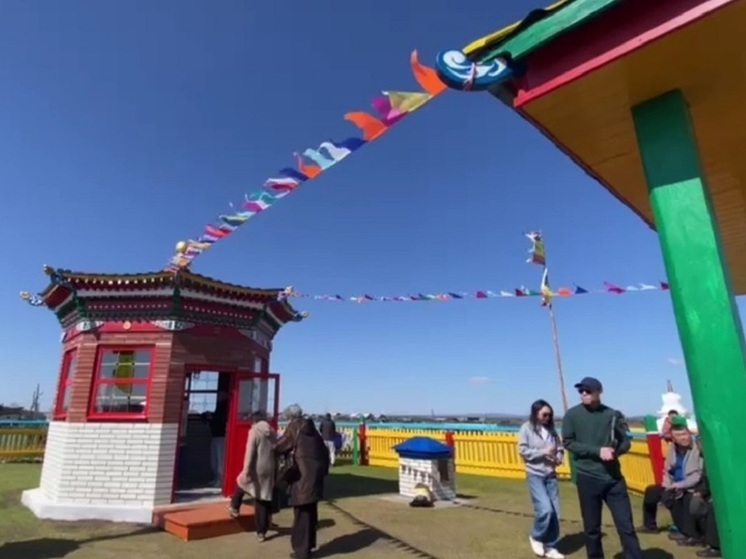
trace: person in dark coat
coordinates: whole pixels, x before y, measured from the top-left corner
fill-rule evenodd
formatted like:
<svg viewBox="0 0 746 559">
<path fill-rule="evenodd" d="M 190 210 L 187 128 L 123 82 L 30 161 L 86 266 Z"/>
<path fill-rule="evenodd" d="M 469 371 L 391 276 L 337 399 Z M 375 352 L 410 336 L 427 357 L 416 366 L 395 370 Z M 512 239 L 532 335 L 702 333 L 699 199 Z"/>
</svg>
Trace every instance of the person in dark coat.
<svg viewBox="0 0 746 559">
<path fill-rule="evenodd" d="M 279 512 L 279 509 L 287 507 L 289 496 L 289 487 L 287 479 L 288 470 L 294 469 L 294 465 L 293 454 L 303 420 L 303 412 L 301 406 L 294 404 L 287 407 L 282 416 L 287 422 L 284 430 L 275 445 L 275 452 L 277 457 L 278 467 L 278 474 L 276 483 L 278 499 L 277 508 L 274 512 Z"/>
<path fill-rule="evenodd" d="M 709 482 L 706 471 L 706 466 L 705 464 L 699 485 L 695 489 L 694 495 L 690 503 L 690 511 L 702 542 L 705 544 L 705 548 L 697 552 L 697 557 L 710 558 L 717 558 L 721 557 L 719 534 L 713 505 Z M 690 542 L 685 542 L 681 545 L 686 545 Z M 702 444 L 698 439 L 698 445 Z"/>
<path fill-rule="evenodd" d="M 330 455 L 330 465 L 334 467 L 336 456 L 336 438 L 337 434 L 336 425 L 330 413 L 326 413 L 324 417 L 321 421 L 319 427 L 320 432 Z"/>
<path fill-rule="evenodd" d="M 329 472 L 330 462 L 328 450 L 321 436 L 314 423 L 310 418 L 305 418 L 301 424 L 294 450 L 294 460 L 298 470 L 298 479 L 291 484 L 290 491 L 290 503 L 294 510 L 294 519 L 291 531 L 291 545 L 293 550 L 291 557 L 298 559 L 310 559 L 313 549 L 317 547 L 316 536 L 318 521 L 318 502 L 323 499 L 324 481 Z"/>
</svg>

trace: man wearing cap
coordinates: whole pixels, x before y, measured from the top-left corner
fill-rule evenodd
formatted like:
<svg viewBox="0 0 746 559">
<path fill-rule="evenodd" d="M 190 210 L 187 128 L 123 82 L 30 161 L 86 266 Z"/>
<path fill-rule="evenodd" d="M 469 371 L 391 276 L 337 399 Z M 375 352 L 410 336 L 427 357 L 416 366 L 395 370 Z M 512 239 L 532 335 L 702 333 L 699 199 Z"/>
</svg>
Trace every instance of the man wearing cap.
<svg viewBox="0 0 746 559">
<path fill-rule="evenodd" d="M 671 539 L 687 543 L 693 543 L 686 540 L 697 540 L 697 528 L 693 519 L 689 513 L 690 503 L 694 490 L 702 480 L 703 462 L 698 446 L 694 442 L 685 417 L 677 415 L 671 418 L 671 432 L 672 444 L 669 445 L 665 461 L 661 485 L 652 485 L 646 488 L 643 503 L 643 524 L 641 531 L 653 533 L 658 531 L 656 516 L 658 504 L 661 503 L 670 510 L 672 519 L 679 531 L 671 534 Z"/>
<path fill-rule="evenodd" d="M 587 377 L 575 385 L 581 397 L 581 403 L 567 411 L 561 424 L 564 448 L 572 454 L 576 476 L 576 482 L 585 536 L 587 559 L 604 559 L 601 526 L 603 502 L 608 506 L 621 541 L 624 559 L 643 559 L 640 545 L 634 526 L 632 510 L 625 480 L 621 472 L 619 456 L 629 451 L 631 446 L 626 419 L 621 413 L 601 403 L 603 387 L 598 379 Z"/>
</svg>

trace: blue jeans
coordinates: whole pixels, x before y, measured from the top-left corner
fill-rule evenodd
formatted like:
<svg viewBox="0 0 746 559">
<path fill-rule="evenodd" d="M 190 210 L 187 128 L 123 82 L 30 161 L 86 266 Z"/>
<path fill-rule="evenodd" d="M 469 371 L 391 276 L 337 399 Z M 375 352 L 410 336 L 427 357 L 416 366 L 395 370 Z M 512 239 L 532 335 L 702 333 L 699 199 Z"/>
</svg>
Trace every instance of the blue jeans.
<svg viewBox="0 0 746 559">
<path fill-rule="evenodd" d="M 556 474 L 546 477 L 528 474 L 527 478 L 534 512 L 534 522 L 530 536 L 535 540 L 543 543 L 548 547 L 555 547 L 560 537 L 559 514 L 559 489 Z"/>
</svg>

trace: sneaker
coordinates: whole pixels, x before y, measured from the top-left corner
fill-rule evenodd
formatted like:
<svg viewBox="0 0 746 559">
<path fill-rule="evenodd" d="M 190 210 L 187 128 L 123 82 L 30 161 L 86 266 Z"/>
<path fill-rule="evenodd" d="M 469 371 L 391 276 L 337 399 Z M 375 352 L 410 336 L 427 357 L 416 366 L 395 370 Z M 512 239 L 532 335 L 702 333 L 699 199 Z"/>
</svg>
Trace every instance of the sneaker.
<svg viewBox="0 0 746 559">
<path fill-rule="evenodd" d="M 677 542 L 679 546 L 692 547 L 698 546 L 702 546 L 703 544 L 702 539 L 688 537 L 687 539 L 681 540 Z"/>
<path fill-rule="evenodd" d="M 239 510 L 234 508 L 228 505 L 227 509 L 229 513 L 229 515 L 233 518 L 237 518 L 241 515 L 240 514 Z"/>
<path fill-rule="evenodd" d="M 638 533 L 649 534 L 655 534 L 659 533 L 660 530 L 656 527 L 645 526 L 641 526 L 636 529 L 637 534 Z"/>
<path fill-rule="evenodd" d="M 668 536 L 669 540 L 677 542 L 682 541 L 687 539 L 687 537 L 683 534 L 679 532 L 670 532 Z"/>
<path fill-rule="evenodd" d="M 544 557 L 548 558 L 549 559 L 565 559 L 565 556 L 562 554 L 556 549 L 551 547 L 546 547 L 545 550 Z"/>
<path fill-rule="evenodd" d="M 697 556 L 703 558 L 721 558 L 721 551 L 710 547 L 704 548 L 706 549 L 701 550 L 696 553 Z"/>
<path fill-rule="evenodd" d="M 544 557 L 545 553 L 544 544 L 536 540 L 529 536 L 529 542 L 532 552 L 538 557 Z"/>
<path fill-rule="evenodd" d="M 266 539 L 266 535 L 262 533 L 258 533 L 257 532 L 256 537 L 259 542 L 264 542 Z"/>
</svg>

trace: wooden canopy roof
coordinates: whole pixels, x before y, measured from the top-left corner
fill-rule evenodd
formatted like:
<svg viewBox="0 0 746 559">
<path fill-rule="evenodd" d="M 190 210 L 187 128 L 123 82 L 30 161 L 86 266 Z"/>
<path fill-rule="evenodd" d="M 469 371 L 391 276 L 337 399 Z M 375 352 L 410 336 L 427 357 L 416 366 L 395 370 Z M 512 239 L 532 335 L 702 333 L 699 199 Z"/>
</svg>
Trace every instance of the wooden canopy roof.
<svg viewBox="0 0 746 559">
<path fill-rule="evenodd" d="M 708 185 L 719 222 L 722 239 L 736 294 L 746 294 L 746 157 L 746 128 L 739 123 L 746 122 L 746 58 L 742 54 L 741 35 L 746 25 L 746 2 L 733 0 L 567 0 L 531 14 L 522 21 L 467 45 L 464 50 L 474 61 L 487 61 L 506 54 L 523 67 L 526 73 L 491 92 L 522 115 L 586 171 L 651 226 L 655 227 L 632 120 L 631 107 L 672 90 L 681 90 L 688 102 Z"/>
</svg>

